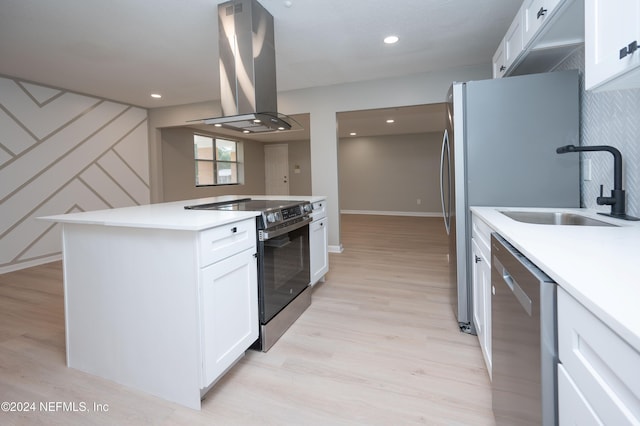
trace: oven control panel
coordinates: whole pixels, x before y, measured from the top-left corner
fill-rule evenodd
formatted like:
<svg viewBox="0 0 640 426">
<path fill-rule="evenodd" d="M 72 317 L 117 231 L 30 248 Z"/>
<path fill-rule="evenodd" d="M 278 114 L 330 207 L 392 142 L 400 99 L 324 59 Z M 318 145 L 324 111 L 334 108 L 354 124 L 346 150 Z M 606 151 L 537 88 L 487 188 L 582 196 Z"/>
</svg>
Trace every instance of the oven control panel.
<svg viewBox="0 0 640 426">
<path fill-rule="evenodd" d="M 301 206 L 298 205 L 296 206 L 282 209 L 281 211 L 283 220 L 288 220 L 292 218 L 294 218 L 301 215 L 302 214 L 301 210 Z"/>
<path fill-rule="evenodd" d="M 305 203 L 303 204 L 291 205 L 287 207 L 283 207 L 266 212 L 263 212 L 265 227 L 270 228 L 278 226 L 282 223 L 291 222 L 295 222 L 295 219 L 300 219 L 309 214 L 312 207 L 310 203 Z"/>
</svg>

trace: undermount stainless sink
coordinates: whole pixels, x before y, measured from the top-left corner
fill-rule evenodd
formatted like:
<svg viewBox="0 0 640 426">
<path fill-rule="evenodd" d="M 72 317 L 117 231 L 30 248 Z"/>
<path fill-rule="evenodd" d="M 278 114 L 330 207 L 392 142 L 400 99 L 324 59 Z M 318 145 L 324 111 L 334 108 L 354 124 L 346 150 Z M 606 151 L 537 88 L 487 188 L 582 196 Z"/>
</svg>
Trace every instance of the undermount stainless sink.
<svg viewBox="0 0 640 426">
<path fill-rule="evenodd" d="M 514 220 L 526 223 L 548 225 L 565 225 L 588 226 L 618 226 L 610 223 L 573 213 L 563 212 L 543 212 L 521 211 L 501 211 L 499 212 Z"/>
</svg>

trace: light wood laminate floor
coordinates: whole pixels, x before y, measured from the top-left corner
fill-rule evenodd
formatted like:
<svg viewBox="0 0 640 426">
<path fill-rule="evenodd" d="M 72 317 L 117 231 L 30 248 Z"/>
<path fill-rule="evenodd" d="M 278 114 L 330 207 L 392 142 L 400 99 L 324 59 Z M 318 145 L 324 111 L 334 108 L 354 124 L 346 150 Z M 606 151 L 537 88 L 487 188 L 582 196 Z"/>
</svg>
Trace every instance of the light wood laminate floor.
<svg viewBox="0 0 640 426">
<path fill-rule="evenodd" d="M 201 411 L 195 411 L 66 367 L 65 352 L 62 268 L 59 262 L 0 275 L 0 401 L 35 403 L 35 412 L 0 412 L 0 424 L 49 425 L 205 424 L 220 425 L 493 425 L 490 384 L 476 337 L 458 332 L 451 306 L 447 260 L 447 240 L 441 218 L 428 218 L 344 215 L 342 219 L 343 254 L 330 254 L 330 271 L 325 282 L 314 287 L 312 305 L 268 353 L 249 352 L 216 386 L 205 398 Z"/>
</svg>

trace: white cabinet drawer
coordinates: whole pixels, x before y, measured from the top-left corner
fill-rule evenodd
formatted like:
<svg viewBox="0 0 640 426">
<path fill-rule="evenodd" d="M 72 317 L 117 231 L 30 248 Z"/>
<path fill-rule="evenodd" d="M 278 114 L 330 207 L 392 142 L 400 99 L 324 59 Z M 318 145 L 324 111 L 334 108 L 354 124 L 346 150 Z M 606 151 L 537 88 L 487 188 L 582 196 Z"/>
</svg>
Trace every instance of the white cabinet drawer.
<svg viewBox="0 0 640 426">
<path fill-rule="evenodd" d="M 605 424 L 617 425 L 640 424 L 640 360 L 640 354 L 572 297 L 560 288 L 558 294 L 558 329 L 559 359 L 569 375 L 597 416 Z"/>
<path fill-rule="evenodd" d="M 312 203 L 312 213 L 309 215 L 311 216 L 313 220 L 316 220 L 326 217 L 326 201 L 324 200 Z"/>
<path fill-rule="evenodd" d="M 223 259 L 250 248 L 255 248 L 256 244 L 256 228 L 255 219 L 252 218 L 244 221 L 232 223 L 203 231 L 199 234 L 199 246 L 200 268 Z"/>
</svg>

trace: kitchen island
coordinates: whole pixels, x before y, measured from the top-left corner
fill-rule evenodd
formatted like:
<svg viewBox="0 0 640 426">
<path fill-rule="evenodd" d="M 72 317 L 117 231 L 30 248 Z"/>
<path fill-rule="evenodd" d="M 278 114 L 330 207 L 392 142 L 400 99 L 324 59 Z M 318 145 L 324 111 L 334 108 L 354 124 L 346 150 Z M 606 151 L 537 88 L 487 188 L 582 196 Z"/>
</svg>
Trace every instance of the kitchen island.
<svg viewBox="0 0 640 426">
<path fill-rule="evenodd" d="M 62 223 L 67 365 L 196 409 L 200 408 L 201 397 L 243 354 L 258 337 L 256 251 L 256 217 L 260 212 L 234 211 L 186 210 L 183 206 L 233 200 L 244 196 L 224 196 L 116 209 L 50 216 L 44 219 Z M 326 197 L 275 197 L 255 196 L 254 199 L 281 199 L 319 201 Z"/>
<path fill-rule="evenodd" d="M 640 372 L 637 367 L 640 363 L 640 310 L 637 305 L 640 298 L 640 252 L 637 245 L 640 240 L 640 223 L 611 218 L 586 209 L 506 208 L 471 207 L 474 219 L 479 219 L 500 235 L 558 284 L 556 307 L 545 307 L 557 312 L 557 339 L 558 353 L 557 368 L 560 423 L 601 424 L 637 424 L 640 420 Z M 504 215 L 501 211 L 563 212 L 572 213 L 617 226 L 547 225 L 521 222 Z"/>
</svg>

